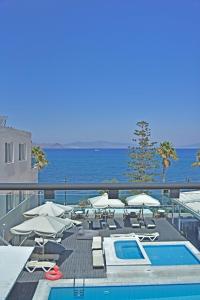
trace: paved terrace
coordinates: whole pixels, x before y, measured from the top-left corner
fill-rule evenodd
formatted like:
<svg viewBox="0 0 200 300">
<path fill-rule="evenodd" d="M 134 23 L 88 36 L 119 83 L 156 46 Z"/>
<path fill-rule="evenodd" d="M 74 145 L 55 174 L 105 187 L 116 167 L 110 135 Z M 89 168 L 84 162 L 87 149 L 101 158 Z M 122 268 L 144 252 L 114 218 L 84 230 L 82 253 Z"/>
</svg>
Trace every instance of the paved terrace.
<svg viewBox="0 0 200 300">
<path fill-rule="evenodd" d="M 64 235 L 62 243 L 66 249 L 65 253 L 61 254 L 59 259 L 58 264 L 66 279 L 75 278 L 106 278 L 106 269 L 93 269 L 92 264 L 92 250 L 91 252 L 92 239 L 80 239 L 81 237 L 78 233 L 78 228 L 73 228 Z M 134 229 L 129 226 L 131 225 L 127 223 L 125 227 L 122 219 L 115 218 L 118 227 L 116 230 L 102 229 L 98 231 L 101 236 L 105 237 L 110 236 L 110 234 L 118 233 L 145 232 L 154 232 L 156 231 L 160 233 L 160 235 L 157 241 L 185 241 L 185 239 L 166 219 L 162 218 L 156 220 L 156 228 L 151 230 L 144 228 Z M 8 299 L 9 300 L 27 300 L 32 299 L 36 287 L 39 280 L 44 278 L 44 272 L 40 271 L 36 271 L 32 273 L 28 273 L 27 271 L 22 271 L 15 285 L 13 290 Z M 83 221 L 83 226 L 85 230 L 89 229 L 89 225 L 87 221 Z"/>
</svg>

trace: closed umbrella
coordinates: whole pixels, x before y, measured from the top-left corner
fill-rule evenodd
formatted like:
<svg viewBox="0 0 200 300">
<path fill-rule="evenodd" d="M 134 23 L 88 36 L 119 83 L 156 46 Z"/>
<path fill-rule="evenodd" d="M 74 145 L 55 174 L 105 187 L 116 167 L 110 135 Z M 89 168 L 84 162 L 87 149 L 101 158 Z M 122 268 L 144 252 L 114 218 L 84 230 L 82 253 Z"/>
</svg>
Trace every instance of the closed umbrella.
<svg viewBox="0 0 200 300">
<path fill-rule="evenodd" d="M 73 208 L 68 206 L 60 205 L 62 204 L 58 204 L 49 201 L 44 204 L 40 206 L 34 208 L 28 211 L 23 214 L 26 217 L 33 217 L 42 215 L 46 215 L 54 217 L 60 217 L 64 215 L 66 211 L 67 212 L 73 211 L 72 210 Z"/>
<path fill-rule="evenodd" d="M 41 236 L 54 237 L 65 230 L 73 226 L 72 220 L 68 219 L 64 219 L 48 216 L 40 216 L 33 218 L 11 228 L 10 230 L 12 234 L 17 235 L 26 235 L 35 234 Z"/>
</svg>

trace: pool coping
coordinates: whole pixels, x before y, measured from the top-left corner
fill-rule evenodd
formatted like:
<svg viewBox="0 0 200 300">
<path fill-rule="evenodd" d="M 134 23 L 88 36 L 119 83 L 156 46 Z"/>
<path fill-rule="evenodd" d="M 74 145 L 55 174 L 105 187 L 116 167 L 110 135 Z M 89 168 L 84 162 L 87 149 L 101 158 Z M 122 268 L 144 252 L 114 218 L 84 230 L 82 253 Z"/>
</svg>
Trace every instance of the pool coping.
<svg viewBox="0 0 200 300">
<path fill-rule="evenodd" d="M 188 279 L 183 280 L 182 276 L 181 278 L 177 277 L 175 281 L 170 278 L 171 279 L 165 280 L 166 281 L 161 280 L 158 282 L 156 282 L 148 280 L 145 282 L 134 282 L 132 278 L 126 278 L 126 282 L 124 278 L 113 278 L 85 279 L 85 287 L 102 286 L 138 286 L 143 285 L 141 286 L 148 285 L 157 285 L 188 284 L 200 284 L 200 274 L 198 278 L 190 280 Z M 62 279 L 55 282 L 42 279 L 42 280 L 39 281 L 36 291 L 32 299 L 33 300 L 48 300 L 50 294 L 51 288 L 57 288 L 68 287 L 73 288 L 74 283 L 73 279 Z M 76 286 L 78 286 L 82 287 L 83 285 L 83 280 L 81 279 L 76 279 Z M 199 269 L 198 272 L 199 273 Z"/>
<path fill-rule="evenodd" d="M 142 245 L 142 244 L 137 237 L 126 236 L 122 236 L 120 237 L 105 237 L 103 243 L 103 247 L 105 255 L 106 261 L 106 265 L 109 266 L 125 266 L 130 265 L 128 266 L 133 266 L 140 265 L 138 266 L 144 265 L 146 266 L 151 265 L 150 259 L 149 258 Z M 115 242 L 119 242 L 121 241 L 135 241 L 137 244 L 142 254 L 143 258 L 135 259 L 122 259 L 118 257 L 117 256 L 115 250 Z"/>
</svg>

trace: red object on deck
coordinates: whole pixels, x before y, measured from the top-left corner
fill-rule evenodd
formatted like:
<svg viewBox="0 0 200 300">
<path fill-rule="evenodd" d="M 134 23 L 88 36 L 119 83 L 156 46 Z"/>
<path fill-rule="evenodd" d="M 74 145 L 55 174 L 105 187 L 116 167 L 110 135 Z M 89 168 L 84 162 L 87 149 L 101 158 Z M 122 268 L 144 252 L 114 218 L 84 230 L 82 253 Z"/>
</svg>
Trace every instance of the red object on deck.
<svg viewBox="0 0 200 300">
<path fill-rule="evenodd" d="M 56 264 L 53 269 L 54 270 L 51 270 L 45 273 L 45 279 L 55 281 L 53 280 L 58 280 L 62 278 L 63 277 L 63 273 L 60 271 L 58 266 Z"/>
</svg>

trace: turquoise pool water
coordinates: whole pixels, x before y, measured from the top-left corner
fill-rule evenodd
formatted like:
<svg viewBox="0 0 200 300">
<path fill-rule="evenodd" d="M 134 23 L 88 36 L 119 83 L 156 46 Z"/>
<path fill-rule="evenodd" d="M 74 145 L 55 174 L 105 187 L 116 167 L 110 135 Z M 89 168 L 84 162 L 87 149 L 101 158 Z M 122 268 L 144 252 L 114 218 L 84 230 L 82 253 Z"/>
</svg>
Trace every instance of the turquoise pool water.
<svg viewBox="0 0 200 300">
<path fill-rule="evenodd" d="M 143 247 L 149 258 L 153 266 L 154 265 L 160 266 L 163 265 L 193 265 L 200 264 L 200 262 L 185 245 L 154 245 L 150 246 L 143 246 Z"/>
<path fill-rule="evenodd" d="M 121 259 L 144 259 L 144 257 L 139 247 L 137 242 L 135 241 L 131 241 L 127 240 L 129 241 L 118 241 L 114 242 L 115 252 L 117 257 Z"/>
<path fill-rule="evenodd" d="M 114 300 L 118 299 L 123 300 L 156 300 L 154 299 L 161 300 L 200 300 L 200 284 L 186 284 L 184 285 L 165 285 L 131 286 L 126 286 L 98 287 L 86 287 L 84 290 L 84 294 L 82 297 L 74 295 L 74 291 L 73 288 L 52 288 L 48 300 L 71 300 L 75 299 L 94 300 Z"/>
</svg>

